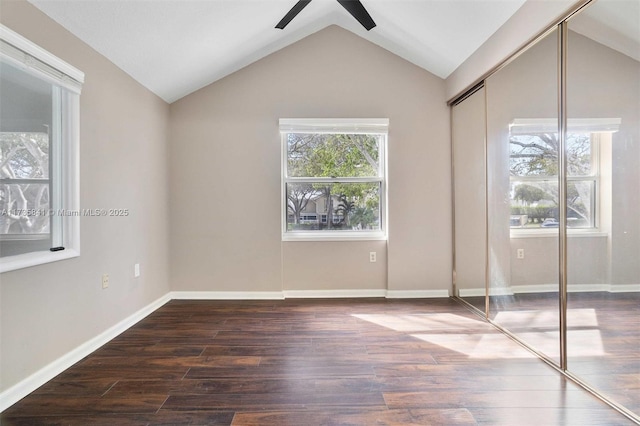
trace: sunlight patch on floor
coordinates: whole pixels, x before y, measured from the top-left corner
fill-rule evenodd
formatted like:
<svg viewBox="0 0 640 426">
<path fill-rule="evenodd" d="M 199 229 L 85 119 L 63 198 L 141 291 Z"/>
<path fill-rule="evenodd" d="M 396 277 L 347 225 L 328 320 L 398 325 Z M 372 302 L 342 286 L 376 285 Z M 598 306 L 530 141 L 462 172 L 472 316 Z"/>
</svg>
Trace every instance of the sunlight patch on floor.
<svg viewBox="0 0 640 426">
<path fill-rule="evenodd" d="M 508 329 L 513 330 L 521 328 L 537 328 L 558 329 L 559 325 L 559 311 L 555 310 L 511 310 L 509 311 L 501 311 L 496 314 L 494 318 L 495 322 Z M 598 327 L 597 315 L 595 309 L 569 309 L 567 315 L 569 327 Z"/>
<path fill-rule="evenodd" d="M 601 335 L 600 330 L 570 330 L 567 332 L 568 355 L 573 358 L 578 357 L 602 356 L 606 356 L 609 354 L 605 351 Z"/>
<path fill-rule="evenodd" d="M 466 334 L 456 333 L 454 334 L 412 334 L 412 336 L 424 341 L 467 355 L 469 358 L 480 359 L 533 358 L 531 353 L 501 333 L 487 334 Z"/>
<path fill-rule="evenodd" d="M 501 333 L 491 328 L 489 324 L 483 321 L 448 313 L 430 314 L 395 315 L 387 314 L 353 314 L 354 317 L 382 326 L 395 331 L 407 333 L 418 339 L 467 356 L 471 358 L 497 359 L 508 358 L 531 358 L 532 354 Z"/>
<path fill-rule="evenodd" d="M 488 332 L 488 324 L 483 321 L 448 313 L 435 314 L 408 314 L 404 315 L 382 314 L 353 314 L 354 317 L 399 332 L 407 333 L 418 339 L 465 355 L 471 358 L 486 359 L 529 358 L 533 355 L 500 332 Z M 494 319 L 496 323 L 511 331 L 525 342 L 551 358 L 557 358 L 559 353 L 558 313 L 552 310 L 528 311 L 509 311 L 499 312 Z M 572 357 L 606 356 L 600 333 L 595 309 L 574 309 L 569 312 L 569 333 L 572 353 Z M 593 329 L 571 330 L 576 327 Z"/>
<path fill-rule="evenodd" d="M 458 330 L 462 331 L 466 329 L 472 328 L 476 329 L 480 326 L 484 326 L 485 322 L 447 313 L 441 313 L 437 314 L 422 314 L 402 315 L 380 314 L 355 314 L 352 316 L 393 330 L 404 332 L 431 331 L 434 330 Z"/>
</svg>

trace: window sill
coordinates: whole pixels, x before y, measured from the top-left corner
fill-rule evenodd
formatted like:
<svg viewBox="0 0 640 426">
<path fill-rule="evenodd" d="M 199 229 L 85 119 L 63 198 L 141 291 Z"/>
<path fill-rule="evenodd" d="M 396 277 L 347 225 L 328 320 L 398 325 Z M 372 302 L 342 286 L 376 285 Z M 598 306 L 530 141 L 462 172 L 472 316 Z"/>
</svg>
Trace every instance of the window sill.
<svg viewBox="0 0 640 426">
<path fill-rule="evenodd" d="M 290 232 L 282 235 L 282 241 L 292 242 L 327 241 L 387 241 L 386 233 L 380 232 L 330 232 L 324 231 L 326 232 Z"/>
<path fill-rule="evenodd" d="M 550 229 L 537 229 L 533 230 L 513 229 L 510 232 L 511 239 L 542 238 L 555 238 L 559 237 L 559 233 L 558 228 L 552 228 Z M 605 238 L 609 236 L 609 234 L 597 229 L 567 229 L 567 238 Z"/>
<path fill-rule="evenodd" d="M 0 273 L 12 271 L 63 260 L 78 257 L 80 252 L 72 249 L 66 249 L 55 252 L 45 252 L 27 253 L 0 259 Z"/>
</svg>

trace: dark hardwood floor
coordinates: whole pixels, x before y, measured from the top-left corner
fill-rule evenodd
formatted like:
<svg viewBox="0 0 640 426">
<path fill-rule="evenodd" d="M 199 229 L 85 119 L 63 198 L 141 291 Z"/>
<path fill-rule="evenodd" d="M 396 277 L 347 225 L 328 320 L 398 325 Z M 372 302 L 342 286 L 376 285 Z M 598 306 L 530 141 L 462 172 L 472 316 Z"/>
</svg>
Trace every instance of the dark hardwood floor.
<svg viewBox="0 0 640 426">
<path fill-rule="evenodd" d="M 174 300 L 5 411 L 0 416 L 1 425 L 199 425 L 222 424 L 247 425 L 537 425 L 624 425 L 633 423 L 561 375 L 455 301 L 448 299 L 417 300 L 351 299 L 332 300 L 238 301 L 182 301 Z"/>
<path fill-rule="evenodd" d="M 568 294 L 567 327 L 567 367 L 569 372 L 629 410 L 640 415 L 640 293 L 635 292 L 621 293 L 599 292 L 572 292 Z M 559 308 L 558 293 L 532 293 L 509 296 L 495 296 L 491 297 L 490 318 L 559 364 Z M 484 298 L 466 299 L 475 306 L 484 306 Z"/>
</svg>

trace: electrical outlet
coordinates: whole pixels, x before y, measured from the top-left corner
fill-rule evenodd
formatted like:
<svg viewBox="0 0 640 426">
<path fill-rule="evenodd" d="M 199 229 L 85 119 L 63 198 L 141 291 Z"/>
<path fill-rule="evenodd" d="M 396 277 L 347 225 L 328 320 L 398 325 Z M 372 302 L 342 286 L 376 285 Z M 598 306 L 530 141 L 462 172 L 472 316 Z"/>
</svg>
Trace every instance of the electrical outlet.
<svg viewBox="0 0 640 426">
<path fill-rule="evenodd" d="M 525 257 L 525 253 L 524 249 L 517 249 L 517 259 L 524 259 Z"/>
<path fill-rule="evenodd" d="M 140 264 L 138 263 L 137 262 L 134 266 L 134 278 L 136 278 L 140 277 Z"/>
<path fill-rule="evenodd" d="M 377 260 L 377 253 L 375 252 L 370 252 L 370 256 L 369 258 L 371 263 L 375 263 Z"/>
<path fill-rule="evenodd" d="M 107 274 L 103 274 L 102 279 L 102 287 L 103 289 L 107 289 L 109 286 L 109 275 Z"/>
</svg>

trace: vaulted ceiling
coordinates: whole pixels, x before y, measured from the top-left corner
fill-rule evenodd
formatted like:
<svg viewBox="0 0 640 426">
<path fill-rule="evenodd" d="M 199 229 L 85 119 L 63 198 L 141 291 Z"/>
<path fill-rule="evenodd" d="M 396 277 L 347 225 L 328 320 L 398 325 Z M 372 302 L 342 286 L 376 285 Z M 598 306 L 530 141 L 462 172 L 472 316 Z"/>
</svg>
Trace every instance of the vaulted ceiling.
<svg viewBox="0 0 640 426">
<path fill-rule="evenodd" d="M 259 59 L 330 25 L 338 25 L 445 79 L 521 7 L 525 0 L 361 0 L 377 26 L 368 32 L 335 0 L 314 0 L 283 30 L 273 28 L 298 0 L 28 0 L 34 5 L 114 63 L 147 88 L 168 102 L 172 102 L 213 82 Z"/>
</svg>

